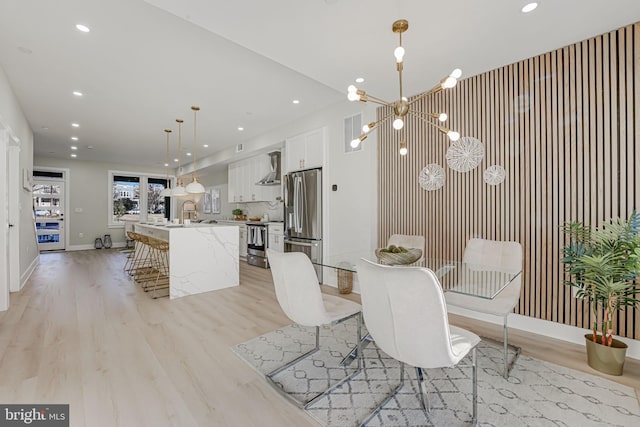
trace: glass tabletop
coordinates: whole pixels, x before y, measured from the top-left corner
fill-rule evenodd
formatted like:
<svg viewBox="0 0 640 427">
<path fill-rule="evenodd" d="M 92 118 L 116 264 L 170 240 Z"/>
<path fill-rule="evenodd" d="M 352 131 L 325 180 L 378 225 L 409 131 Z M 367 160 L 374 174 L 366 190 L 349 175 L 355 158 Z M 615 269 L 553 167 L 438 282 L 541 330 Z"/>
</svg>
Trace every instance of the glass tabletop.
<svg viewBox="0 0 640 427">
<path fill-rule="evenodd" d="M 486 299 L 493 299 L 510 283 L 519 275 L 520 271 L 516 272 L 497 269 L 496 267 L 478 264 L 473 264 L 439 259 L 425 258 L 414 263 L 401 266 L 404 267 L 425 267 L 431 269 L 437 276 L 444 291 L 458 293 Z M 357 273 L 356 264 L 361 258 L 375 262 L 379 262 L 374 253 L 365 254 L 346 254 L 331 256 L 321 262 L 316 262 L 313 264 L 348 272 Z"/>
</svg>

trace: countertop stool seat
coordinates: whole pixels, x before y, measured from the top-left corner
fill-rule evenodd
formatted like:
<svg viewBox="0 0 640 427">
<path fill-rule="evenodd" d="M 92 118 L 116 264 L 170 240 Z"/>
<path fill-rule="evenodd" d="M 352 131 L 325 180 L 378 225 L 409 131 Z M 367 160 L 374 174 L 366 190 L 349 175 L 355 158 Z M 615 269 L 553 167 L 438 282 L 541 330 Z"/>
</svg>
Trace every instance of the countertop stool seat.
<svg viewBox="0 0 640 427">
<path fill-rule="evenodd" d="M 158 272 L 155 251 L 151 241 L 156 239 L 137 232 L 137 236 L 140 248 L 137 260 L 134 264 L 135 268 L 133 276 L 135 282 L 139 284 L 145 292 L 149 291 L 157 277 Z"/>
<path fill-rule="evenodd" d="M 126 236 L 127 244 L 132 241 L 132 246 L 130 251 L 126 252 L 127 254 L 127 258 L 123 270 L 130 273 L 136 254 L 135 246 L 137 241 L 137 234 L 133 231 L 127 231 Z"/>
<path fill-rule="evenodd" d="M 167 241 L 149 237 L 148 240 L 148 244 L 150 248 L 152 268 L 156 273 L 153 283 L 153 289 L 150 285 L 148 288 L 153 291 L 152 295 L 154 299 L 163 296 L 168 296 L 168 292 L 166 295 L 158 295 L 156 290 L 169 289 L 169 261 L 168 257 L 169 253 L 169 242 Z"/>
<path fill-rule="evenodd" d="M 129 231 L 128 235 L 134 242 L 134 251 L 129 255 L 124 268 L 132 278 L 137 281 L 137 278 L 150 268 L 149 252 L 144 236 L 139 233 Z"/>
</svg>

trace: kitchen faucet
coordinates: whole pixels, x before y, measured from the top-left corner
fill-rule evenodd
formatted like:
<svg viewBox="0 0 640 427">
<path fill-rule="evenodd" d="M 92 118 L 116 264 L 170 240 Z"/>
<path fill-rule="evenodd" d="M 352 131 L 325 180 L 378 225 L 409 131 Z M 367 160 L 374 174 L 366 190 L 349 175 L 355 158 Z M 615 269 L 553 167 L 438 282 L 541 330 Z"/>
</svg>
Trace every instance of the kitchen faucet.
<svg viewBox="0 0 640 427">
<path fill-rule="evenodd" d="M 195 202 L 191 200 L 187 200 L 183 202 L 181 212 L 181 221 L 184 225 L 184 221 L 185 219 L 196 220 L 197 218 L 197 206 Z M 186 219 L 185 217 L 186 214 Z"/>
</svg>

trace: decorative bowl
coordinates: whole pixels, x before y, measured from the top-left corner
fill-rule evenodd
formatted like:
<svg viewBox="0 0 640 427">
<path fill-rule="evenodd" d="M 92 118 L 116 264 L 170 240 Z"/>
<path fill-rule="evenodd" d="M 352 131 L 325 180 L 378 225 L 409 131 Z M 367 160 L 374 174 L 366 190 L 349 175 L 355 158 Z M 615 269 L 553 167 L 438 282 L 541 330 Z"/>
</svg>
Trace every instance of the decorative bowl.
<svg viewBox="0 0 640 427">
<path fill-rule="evenodd" d="M 415 262 L 421 258 L 422 254 L 422 250 L 415 248 L 407 248 L 407 252 L 391 253 L 393 252 L 382 252 L 382 250 L 387 248 L 382 248 L 380 249 L 376 249 L 375 253 L 379 263 L 387 265 L 397 265 L 410 264 Z"/>
</svg>

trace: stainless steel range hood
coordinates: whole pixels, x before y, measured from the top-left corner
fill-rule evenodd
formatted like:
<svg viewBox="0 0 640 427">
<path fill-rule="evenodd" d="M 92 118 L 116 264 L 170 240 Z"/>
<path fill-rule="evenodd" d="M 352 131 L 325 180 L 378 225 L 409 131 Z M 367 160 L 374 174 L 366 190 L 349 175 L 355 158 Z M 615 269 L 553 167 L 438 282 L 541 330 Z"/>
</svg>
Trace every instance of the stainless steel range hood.
<svg viewBox="0 0 640 427">
<path fill-rule="evenodd" d="M 270 172 L 263 178 L 256 183 L 256 185 L 263 185 L 267 186 L 274 185 L 281 185 L 281 151 L 274 151 L 267 154 L 270 156 Z"/>
</svg>

